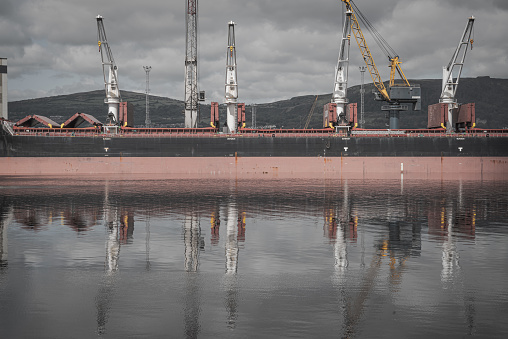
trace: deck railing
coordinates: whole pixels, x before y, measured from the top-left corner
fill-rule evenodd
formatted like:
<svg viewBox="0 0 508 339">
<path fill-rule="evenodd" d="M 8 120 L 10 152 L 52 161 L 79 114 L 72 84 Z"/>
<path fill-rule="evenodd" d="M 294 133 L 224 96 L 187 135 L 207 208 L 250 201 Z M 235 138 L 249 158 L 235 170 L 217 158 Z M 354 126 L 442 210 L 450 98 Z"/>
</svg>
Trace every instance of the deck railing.
<svg viewBox="0 0 508 339">
<path fill-rule="evenodd" d="M 331 129 L 240 129 L 236 134 L 219 133 L 217 129 L 211 128 L 121 128 L 117 133 L 96 127 L 82 128 L 60 128 L 12 127 L 8 124 L 4 122 L 2 124 L 5 130 L 12 135 L 29 136 L 49 136 L 72 137 L 191 137 L 301 137 L 351 137 L 355 138 L 368 137 L 389 137 L 393 138 L 404 137 L 462 137 L 466 138 L 471 137 L 508 137 L 508 129 L 474 129 L 459 133 L 447 133 L 442 129 L 415 129 L 393 130 L 369 129 L 355 129 L 349 132 L 343 131 L 335 132 Z"/>
</svg>

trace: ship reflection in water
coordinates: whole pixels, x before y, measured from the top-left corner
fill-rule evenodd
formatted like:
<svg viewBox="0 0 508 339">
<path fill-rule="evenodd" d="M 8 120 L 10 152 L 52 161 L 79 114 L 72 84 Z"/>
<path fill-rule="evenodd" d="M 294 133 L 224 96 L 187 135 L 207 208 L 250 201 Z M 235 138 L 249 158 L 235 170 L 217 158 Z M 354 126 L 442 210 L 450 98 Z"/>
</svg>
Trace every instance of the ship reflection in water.
<svg viewBox="0 0 508 339">
<path fill-rule="evenodd" d="M 439 336 L 508 337 L 506 292 L 508 247 L 508 182 L 445 181 L 279 180 L 247 181 L 167 179 L 99 180 L 91 178 L 69 179 L 59 178 L 15 179 L 0 178 L 0 338 L 78 337 L 223 337 L 393 337 L 397 338 Z"/>
</svg>

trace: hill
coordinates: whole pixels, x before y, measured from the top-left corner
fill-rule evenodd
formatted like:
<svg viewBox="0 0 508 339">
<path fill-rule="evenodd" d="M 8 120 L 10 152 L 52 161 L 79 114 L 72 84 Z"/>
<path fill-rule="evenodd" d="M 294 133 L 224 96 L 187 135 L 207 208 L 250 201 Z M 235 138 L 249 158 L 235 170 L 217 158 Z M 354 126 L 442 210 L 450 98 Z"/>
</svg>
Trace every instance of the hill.
<svg viewBox="0 0 508 339">
<path fill-rule="evenodd" d="M 91 114 L 101 121 L 104 121 L 107 116 L 107 105 L 103 104 L 105 95 L 103 90 L 97 90 L 95 91 L 87 92 L 33 99 L 19 101 L 9 102 L 9 119 L 13 121 L 17 121 L 25 116 L 33 114 L 37 114 L 49 117 L 56 122 L 61 123 L 65 121 L 74 114 L 78 112 Z M 161 126 L 178 126 L 183 125 L 183 102 L 178 100 L 162 97 L 154 96 L 150 96 L 150 114 L 152 123 Z M 126 91 L 122 91 L 122 100 L 130 102 L 134 105 L 134 109 L 135 115 L 134 119 L 136 124 L 140 125 L 144 124 L 145 118 L 145 103 L 146 97 L 144 93 L 139 93 Z"/>
<path fill-rule="evenodd" d="M 89 92 L 10 102 L 9 107 L 9 117 L 13 122 L 31 114 L 39 114 L 49 117 L 57 122 L 61 123 L 77 112 L 90 114 L 104 122 L 108 110 L 104 102 L 104 91 L 99 90 Z M 477 126 L 483 128 L 508 128 L 508 115 L 505 110 L 508 105 L 508 79 L 499 79 L 487 77 L 462 78 L 457 96 L 458 103 L 476 103 Z M 288 128 L 303 128 L 316 95 L 307 95 L 270 103 L 256 104 L 256 126 L 274 126 Z M 422 80 L 412 80 L 411 83 L 420 84 L 422 91 L 422 111 L 401 113 L 400 128 L 425 128 L 427 123 L 427 106 L 438 102 L 441 89 L 441 79 L 424 79 Z M 183 127 L 184 117 L 183 113 L 184 105 L 183 101 L 164 97 L 150 96 L 150 115 L 152 123 L 157 126 L 174 127 Z M 375 101 L 372 93 L 373 84 L 365 84 L 365 128 L 386 128 L 387 119 L 380 109 L 382 102 Z M 142 126 L 145 120 L 145 93 L 122 91 L 122 100 L 133 103 L 135 111 L 135 125 Z M 322 107 L 331 100 L 331 93 L 318 95 L 316 107 L 308 128 L 322 128 Z M 201 105 L 200 127 L 209 126 L 210 105 Z M 357 102 L 360 110 L 360 86 L 349 87 L 348 94 L 349 102 Z M 247 126 L 251 126 L 251 106 L 247 106 L 246 112 Z M 225 108 L 221 104 L 220 115 L 221 122 L 225 121 Z"/>
</svg>

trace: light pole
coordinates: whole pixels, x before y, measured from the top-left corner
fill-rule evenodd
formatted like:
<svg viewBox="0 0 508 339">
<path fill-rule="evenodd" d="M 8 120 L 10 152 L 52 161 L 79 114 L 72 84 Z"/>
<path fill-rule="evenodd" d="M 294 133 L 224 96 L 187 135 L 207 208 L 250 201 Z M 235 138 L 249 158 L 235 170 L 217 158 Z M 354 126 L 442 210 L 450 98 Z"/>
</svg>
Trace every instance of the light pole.
<svg viewBox="0 0 508 339">
<path fill-rule="evenodd" d="M 256 116 L 256 108 L 257 110 L 256 104 L 252 104 L 252 128 L 256 128 L 257 121 L 255 120 L 257 119 Z"/>
<path fill-rule="evenodd" d="M 360 118 L 360 128 L 364 128 L 365 121 L 364 118 L 364 95 L 365 91 L 364 86 L 364 75 L 366 70 L 366 66 L 360 66 L 359 69 L 361 73 L 361 87 L 360 91 L 361 99 Z"/>
<path fill-rule="evenodd" d="M 145 69 L 146 75 L 146 113 L 145 124 L 147 128 L 151 126 L 151 121 L 149 113 L 149 73 L 152 67 L 150 66 L 143 66 L 144 71 Z"/>
</svg>

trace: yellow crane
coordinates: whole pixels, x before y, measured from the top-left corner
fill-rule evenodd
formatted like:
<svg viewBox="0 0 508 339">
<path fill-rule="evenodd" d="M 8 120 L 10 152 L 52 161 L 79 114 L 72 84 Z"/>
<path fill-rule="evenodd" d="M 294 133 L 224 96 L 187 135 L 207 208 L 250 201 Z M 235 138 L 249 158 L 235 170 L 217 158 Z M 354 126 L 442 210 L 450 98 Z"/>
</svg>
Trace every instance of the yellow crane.
<svg viewBox="0 0 508 339">
<path fill-rule="evenodd" d="M 391 101 L 387 90 L 382 80 L 371 53 L 359 23 L 356 13 L 357 11 L 363 18 L 363 16 L 352 0 L 341 0 L 346 6 L 346 10 L 351 11 L 352 12 L 351 19 L 351 29 L 358 45 L 363 58 L 365 62 L 375 86 L 386 101 Z M 411 86 L 400 66 L 401 63 L 398 55 L 388 55 L 390 62 L 390 81 L 389 86 L 391 87 L 395 85 L 395 75 L 397 72 L 403 81 L 403 86 Z M 353 4 L 355 9 L 353 11 Z M 385 40 L 380 37 L 381 40 Z"/>
<path fill-rule="evenodd" d="M 412 86 L 409 82 L 401 68 L 401 63 L 399 57 L 361 12 L 352 0 L 340 0 L 346 5 L 346 11 L 352 12 L 350 21 L 351 29 L 357 43 L 374 85 L 379 93 L 379 100 L 383 100 L 389 103 L 389 106 L 383 107 L 382 110 L 390 110 L 390 128 L 398 128 L 398 112 L 402 110 L 407 110 L 407 106 L 400 105 L 400 103 L 412 103 L 414 110 L 420 110 L 421 101 L 420 88 L 417 86 Z M 387 89 L 382 80 L 361 28 L 358 17 L 364 23 L 373 36 L 376 41 L 388 58 L 390 62 L 390 77 L 389 88 Z M 398 85 L 395 82 L 395 77 L 397 73 L 401 77 L 402 83 Z M 392 124 L 392 114 L 394 119 L 393 127 Z"/>
<path fill-rule="evenodd" d="M 315 99 L 312 105 L 308 115 L 306 121 L 304 128 L 305 129 L 307 129 L 309 125 L 313 114 L 315 109 L 318 98 L 318 95 L 316 95 Z"/>
</svg>

